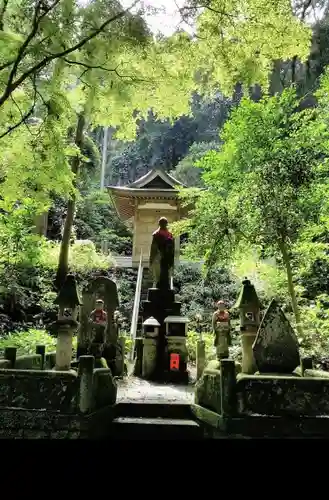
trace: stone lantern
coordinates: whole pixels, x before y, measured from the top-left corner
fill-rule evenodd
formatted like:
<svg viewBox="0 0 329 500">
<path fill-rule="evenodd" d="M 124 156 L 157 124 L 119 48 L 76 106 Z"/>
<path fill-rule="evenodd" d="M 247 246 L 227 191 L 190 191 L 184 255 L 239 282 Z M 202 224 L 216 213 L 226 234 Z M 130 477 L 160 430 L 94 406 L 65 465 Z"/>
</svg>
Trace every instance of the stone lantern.
<svg viewBox="0 0 329 500">
<path fill-rule="evenodd" d="M 240 326 L 242 349 L 242 373 L 246 373 L 251 374 L 257 371 L 255 364 L 252 347 L 255 340 L 260 322 L 260 303 L 255 288 L 247 278 L 245 278 L 242 283 L 242 287 L 238 298 L 234 308 L 239 308 L 240 316 Z"/>
<path fill-rule="evenodd" d="M 143 340 L 142 370 L 142 377 L 147 379 L 152 378 L 154 374 L 156 369 L 157 355 L 157 345 L 160 327 L 160 323 L 153 317 L 149 317 L 143 324 L 143 331 L 144 335 Z"/>
<path fill-rule="evenodd" d="M 167 316 L 164 321 L 164 323 L 166 327 L 166 336 L 185 337 L 187 333 L 187 325 L 189 321 L 187 317 L 181 316 Z"/>
<path fill-rule="evenodd" d="M 154 338 L 158 337 L 159 333 L 160 326 L 161 326 L 159 322 L 152 316 L 147 319 L 143 324 L 143 329 L 144 337 L 147 338 Z"/>
<path fill-rule="evenodd" d="M 56 360 L 55 370 L 60 371 L 65 371 L 70 370 L 72 355 L 72 340 L 73 334 L 77 329 L 79 325 L 77 319 L 80 305 L 82 305 L 78 292 L 75 278 L 72 274 L 68 274 L 66 279 L 54 303 L 59 306 L 58 319 L 52 326 L 56 331 L 57 335 Z"/>
<path fill-rule="evenodd" d="M 166 338 L 167 348 L 165 353 L 166 363 L 166 370 L 168 374 L 168 379 L 173 382 L 188 382 L 188 374 L 187 370 L 188 354 L 186 343 L 187 325 L 189 321 L 187 317 L 177 316 L 169 316 L 165 318 L 164 322 L 166 329 Z"/>
</svg>

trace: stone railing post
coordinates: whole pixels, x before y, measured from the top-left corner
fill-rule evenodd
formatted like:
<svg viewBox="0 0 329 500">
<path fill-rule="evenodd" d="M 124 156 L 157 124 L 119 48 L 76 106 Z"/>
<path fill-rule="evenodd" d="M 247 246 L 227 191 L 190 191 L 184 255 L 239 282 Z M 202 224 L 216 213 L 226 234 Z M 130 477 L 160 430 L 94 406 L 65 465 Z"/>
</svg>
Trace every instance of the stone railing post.
<svg viewBox="0 0 329 500">
<path fill-rule="evenodd" d="M 233 360 L 225 359 L 220 360 L 221 386 L 221 409 L 222 417 L 227 418 L 234 416 L 236 413 L 237 408 L 236 391 L 236 380 L 235 363 Z"/>
<path fill-rule="evenodd" d="M 136 355 L 135 362 L 134 371 L 134 375 L 140 377 L 142 376 L 142 369 L 143 349 L 143 338 L 138 337 L 135 340 Z M 134 345 L 132 345 L 132 348 L 134 348 Z"/>
<path fill-rule="evenodd" d="M 205 366 L 205 341 L 201 340 L 197 340 L 196 351 L 196 372 L 197 372 L 196 376 L 197 380 L 202 376 Z"/>
<path fill-rule="evenodd" d="M 311 357 L 306 357 L 301 359 L 301 376 L 305 376 L 304 375 L 305 370 L 312 369 L 313 369 L 313 358 Z"/>
<path fill-rule="evenodd" d="M 118 338 L 118 341 L 119 349 L 121 352 L 120 356 L 118 358 L 118 362 L 119 360 L 117 367 L 119 377 L 124 375 L 125 357 L 125 337 L 122 336 Z"/>
<path fill-rule="evenodd" d="M 11 362 L 11 369 L 14 369 L 15 367 L 17 351 L 17 348 L 15 347 L 6 347 L 4 353 L 4 358 Z"/>
<path fill-rule="evenodd" d="M 80 379 L 79 402 L 79 408 L 82 413 L 87 413 L 92 410 L 93 404 L 93 374 L 95 362 L 95 358 L 92 356 L 80 356 L 79 361 L 78 375 Z"/>
<path fill-rule="evenodd" d="M 37 345 L 36 348 L 36 353 L 37 355 L 41 355 L 41 370 L 44 370 L 45 357 L 45 353 L 46 349 L 44 345 Z"/>
</svg>

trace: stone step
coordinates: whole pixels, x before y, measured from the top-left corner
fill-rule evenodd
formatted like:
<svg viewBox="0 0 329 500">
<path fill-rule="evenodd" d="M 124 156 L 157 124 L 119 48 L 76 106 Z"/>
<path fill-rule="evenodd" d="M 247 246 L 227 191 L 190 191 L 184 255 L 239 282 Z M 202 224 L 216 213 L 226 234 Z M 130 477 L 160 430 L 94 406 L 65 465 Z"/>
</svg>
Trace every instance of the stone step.
<svg viewBox="0 0 329 500">
<path fill-rule="evenodd" d="M 166 403 L 160 402 L 151 402 L 148 400 L 145 402 L 121 402 L 116 405 L 115 410 L 115 417 L 150 418 L 155 418 L 160 417 L 166 419 L 191 419 L 193 414 L 190 405 L 185 403 L 175 402 Z"/>
<path fill-rule="evenodd" d="M 136 439 L 140 440 L 151 439 L 157 440 L 160 439 L 190 439 L 199 440 L 203 439 L 203 432 L 198 423 L 192 420 L 180 419 L 156 418 L 116 417 L 112 423 L 111 428 L 111 435 L 112 439 Z"/>
</svg>

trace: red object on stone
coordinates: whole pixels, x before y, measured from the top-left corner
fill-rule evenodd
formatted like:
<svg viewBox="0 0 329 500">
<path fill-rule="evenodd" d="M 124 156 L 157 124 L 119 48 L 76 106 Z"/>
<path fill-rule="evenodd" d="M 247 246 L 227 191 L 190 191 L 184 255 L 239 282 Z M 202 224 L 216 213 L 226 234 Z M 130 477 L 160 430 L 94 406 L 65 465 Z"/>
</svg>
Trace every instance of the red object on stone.
<svg viewBox="0 0 329 500">
<path fill-rule="evenodd" d="M 175 353 L 171 353 L 170 356 L 170 370 L 179 370 L 179 364 L 180 358 L 179 354 Z"/>
</svg>

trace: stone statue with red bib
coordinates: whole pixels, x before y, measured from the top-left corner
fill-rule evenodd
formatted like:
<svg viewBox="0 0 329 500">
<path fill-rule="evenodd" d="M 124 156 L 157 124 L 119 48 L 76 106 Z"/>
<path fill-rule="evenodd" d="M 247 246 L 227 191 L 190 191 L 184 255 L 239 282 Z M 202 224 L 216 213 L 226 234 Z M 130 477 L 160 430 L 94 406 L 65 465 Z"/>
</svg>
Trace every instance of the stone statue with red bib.
<svg viewBox="0 0 329 500">
<path fill-rule="evenodd" d="M 220 300 L 217 304 L 217 310 L 214 312 L 212 320 L 212 326 L 213 332 L 215 336 L 214 344 L 216 348 L 216 352 L 218 360 L 229 357 L 229 346 L 231 343 L 231 339 L 230 332 L 231 328 L 230 323 L 230 317 L 229 313 L 226 309 L 224 301 Z"/>
<path fill-rule="evenodd" d="M 151 247 L 149 264 L 153 279 L 153 287 L 165 290 L 170 289 L 170 285 L 174 264 L 175 249 L 174 240 L 172 233 L 168 231 L 168 220 L 164 217 L 159 218 L 159 227 L 153 234 Z"/>
</svg>

